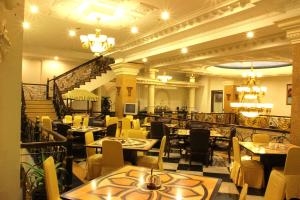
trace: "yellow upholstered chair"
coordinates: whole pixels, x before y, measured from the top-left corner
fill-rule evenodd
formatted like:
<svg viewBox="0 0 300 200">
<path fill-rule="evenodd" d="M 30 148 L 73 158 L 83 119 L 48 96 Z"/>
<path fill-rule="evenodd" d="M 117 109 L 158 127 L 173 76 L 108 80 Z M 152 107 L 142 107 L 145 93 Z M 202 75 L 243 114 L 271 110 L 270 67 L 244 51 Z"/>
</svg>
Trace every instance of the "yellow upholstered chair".
<svg viewBox="0 0 300 200">
<path fill-rule="evenodd" d="M 166 140 L 166 136 L 164 136 L 161 141 L 160 149 L 158 157 L 148 156 L 138 156 L 137 161 L 137 165 L 140 166 L 162 170 L 163 170 L 163 157 L 165 146 Z"/>
<path fill-rule="evenodd" d="M 256 143 L 269 143 L 270 141 L 270 136 L 267 134 L 254 134 L 252 137 L 252 141 Z"/>
<path fill-rule="evenodd" d="M 126 118 L 127 118 L 131 121 L 133 121 L 134 118 L 133 115 L 126 115 L 125 119 Z"/>
<path fill-rule="evenodd" d="M 102 164 L 102 170 L 101 174 L 104 175 L 105 175 L 119 168 L 124 166 L 126 164 L 131 164 L 127 162 L 124 162 L 122 145 L 119 141 L 105 140 L 102 143 L 102 153 L 103 157 Z"/>
<path fill-rule="evenodd" d="M 89 125 L 89 116 L 85 116 L 83 119 L 83 126 L 88 127 Z"/>
<path fill-rule="evenodd" d="M 94 148 L 90 148 L 86 147 L 87 163 L 86 161 L 87 167 L 87 173 L 86 178 L 89 180 L 93 179 L 101 175 L 102 157 L 102 155 L 96 153 L 96 149 Z M 93 142 L 94 142 L 94 137 L 92 132 L 86 132 L 85 135 L 85 144 L 87 145 Z"/>
<path fill-rule="evenodd" d="M 117 124 L 117 128 L 115 137 L 120 137 L 120 132 L 119 121 L 118 117 L 109 117 L 109 119 L 107 123 L 106 122 L 106 126 L 108 126 L 112 124 Z"/>
<path fill-rule="evenodd" d="M 271 174 L 270 175 L 267 187 L 265 192 L 264 199 L 265 200 L 283 200 L 285 196 L 285 189 L 286 187 L 285 178 L 283 174 L 276 170 L 272 170 Z"/>
<path fill-rule="evenodd" d="M 63 123 L 68 123 L 69 124 L 73 123 L 73 119 L 71 115 L 65 115 L 63 121 L 65 122 Z"/>
<path fill-rule="evenodd" d="M 59 192 L 57 176 L 55 167 L 54 160 L 52 156 L 49 156 L 43 163 L 44 173 L 46 190 L 47 194 L 47 199 L 50 200 L 60 200 L 60 196 Z"/>
<path fill-rule="evenodd" d="M 106 127 L 109 125 L 111 124 L 108 124 L 108 123 L 110 119 L 110 115 L 106 115 L 105 118 L 105 123 Z"/>
<path fill-rule="evenodd" d="M 264 181 L 264 174 L 263 167 L 258 161 L 252 160 L 241 160 L 240 147 L 237 137 L 233 137 L 233 150 L 234 160 L 232 163 L 230 176 L 234 183 L 239 186 L 243 186 L 244 183 L 247 183 L 249 187 L 257 188 L 259 189 L 263 187 Z"/>
<path fill-rule="evenodd" d="M 124 135 L 126 131 L 127 130 L 131 129 L 131 122 L 129 118 L 122 118 L 122 129 L 121 136 L 126 136 Z"/>
<path fill-rule="evenodd" d="M 47 116 L 42 116 L 42 127 L 48 130 L 52 131 L 52 120 Z"/>
<path fill-rule="evenodd" d="M 246 200 L 247 199 L 248 185 L 246 182 L 245 184 L 244 184 L 239 197 L 239 200 Z"/>
<path fill-rule="evenodd" d="M 146 139 L 148 134 L 148 132 L 140 129 L 139 130 L 131 129 L 127 129 L 125 135 L 129 138 L 137 138 Z"/>
<path fill-rule="evenodd" d="M 73 126 L 78 127 L 82 126 L 81 125 L 82 120 L 82 116 L 80 115 L 75 115 L 74 118 L 73 122 Z"/>
</svg>

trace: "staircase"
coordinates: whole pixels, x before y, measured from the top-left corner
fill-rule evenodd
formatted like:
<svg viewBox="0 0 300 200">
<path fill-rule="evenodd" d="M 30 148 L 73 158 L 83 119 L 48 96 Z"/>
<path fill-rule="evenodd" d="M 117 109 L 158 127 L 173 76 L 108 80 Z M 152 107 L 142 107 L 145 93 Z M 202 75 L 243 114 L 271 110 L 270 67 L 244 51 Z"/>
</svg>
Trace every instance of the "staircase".
<svg viewBox="0 0 300 200">
<path fill-rule="evenodd" d="M 35 120 L 35 119 L 38 115 L 39 117 L 44 116 L 48 116 L 53 120 L 57 119 L 58 118 L 56 114 L 52 100 L 26 100 L 26 107 L 25 112 L 28 118 Z"/>
<path fill-rule="evenodd" d="M 106 73 L 99 75 L 101 76 L 96 76 L 96 78 L 94 79 L 92 79 L 84 84 L 79 86 L 79 89 L 83 89 L 88 91 L 92 91 L 109 82 L 115 78 L 115 73 L 112 71 L 107 71 Z"/>
</svg>

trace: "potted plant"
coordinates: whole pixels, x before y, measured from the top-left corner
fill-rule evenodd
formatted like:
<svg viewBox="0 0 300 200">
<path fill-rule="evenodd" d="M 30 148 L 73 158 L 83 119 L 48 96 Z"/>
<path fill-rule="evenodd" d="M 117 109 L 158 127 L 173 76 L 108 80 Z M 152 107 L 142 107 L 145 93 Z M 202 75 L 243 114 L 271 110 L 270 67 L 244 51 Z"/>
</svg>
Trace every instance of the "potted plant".
<svg viewBox="0 0 300 200">
<path fill-rule="evenodd" d="M 101 103 L 101 111 L 104 116 L 107 115 L 111 114 L 110 113 L 111 103 L 110 97 L 104 96 L 102 96 Z"/>
</svg>

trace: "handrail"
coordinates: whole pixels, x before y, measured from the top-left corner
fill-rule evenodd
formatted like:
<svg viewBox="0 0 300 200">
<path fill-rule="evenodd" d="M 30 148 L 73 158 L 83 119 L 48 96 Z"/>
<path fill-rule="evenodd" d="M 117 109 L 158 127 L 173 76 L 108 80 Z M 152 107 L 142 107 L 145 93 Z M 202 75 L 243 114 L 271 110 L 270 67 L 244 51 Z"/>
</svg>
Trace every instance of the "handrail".
<svg viewBox="0 0 300 200">
<path fill-rule="evenodd" d="M 58 87 L 56 82 L 54 80 L 53 89 L 53 103 L 57 114 L 60 120 L 64 115 L 65 115 L 69 113 L 68 110 L 67 106 L 66 106 L 64 101 L 62 97 L 62 95 Z"/>
</svg>

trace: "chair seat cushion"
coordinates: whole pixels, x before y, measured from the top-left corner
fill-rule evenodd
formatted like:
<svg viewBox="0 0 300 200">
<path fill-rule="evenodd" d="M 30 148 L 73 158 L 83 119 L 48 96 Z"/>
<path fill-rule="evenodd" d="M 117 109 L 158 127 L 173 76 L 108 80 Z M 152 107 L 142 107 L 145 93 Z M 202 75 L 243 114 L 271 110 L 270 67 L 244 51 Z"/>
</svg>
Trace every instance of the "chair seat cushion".
<svg viewBox="0 0 300 200">
<path fill-rule="evenodd" d="M 245 184 L 246 183 L 248 183 L 249 187 L 260 189 L 264 186 L 264 172 L 263 167 L 258 161 L 250 160 L 243 160 L 241 163 L 241 168 Z"/>
<path fill-rule="evenodd" d="M 94 164 L 101 164 L 102 160 L 102 154 L 95 154 L 87 158 L 88 165 L 89 163 Z"/>
<path fill-rule="evenodd" d="M 137 160 L 137 164 L 138 166 L 142 166 L 144 167 L 158 169 L 158 159 L 157 157 L 149 156 L 138 156 Z"/>
</svg>

